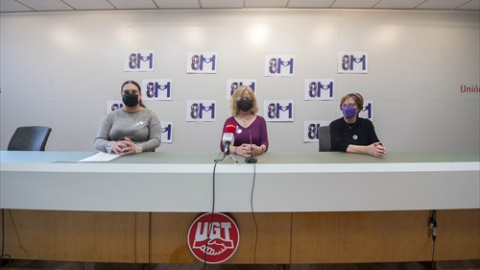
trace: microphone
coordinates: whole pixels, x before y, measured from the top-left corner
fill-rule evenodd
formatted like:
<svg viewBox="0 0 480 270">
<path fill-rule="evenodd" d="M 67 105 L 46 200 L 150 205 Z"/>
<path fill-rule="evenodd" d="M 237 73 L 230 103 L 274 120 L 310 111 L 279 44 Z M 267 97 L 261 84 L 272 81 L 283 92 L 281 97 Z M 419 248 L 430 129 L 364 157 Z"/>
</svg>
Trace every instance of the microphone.
<svg viewBox="0 0 480 270">
<path fill-rule="evenodd" d="M 236 125 L 234 122 L 230 122 L 226 124 L 223 135 L 222 140 L 222 141 L 224 145 L 224 151 L 225 155 L 229 155 L 230 153 L 229 146 L 234 144 L 234 135 L 236 131 Z"/>
<path fill-rule="evenodd" d="M 248 128 L 249 136 L 251 149 L 251 153 L 250 157 L 246 157 L 245 160 L 246 163 L 257 163 L 257 158 L 253 157 L 253 152 L 252 139 L 251 130 L 249 126 Z"/>
</svg>

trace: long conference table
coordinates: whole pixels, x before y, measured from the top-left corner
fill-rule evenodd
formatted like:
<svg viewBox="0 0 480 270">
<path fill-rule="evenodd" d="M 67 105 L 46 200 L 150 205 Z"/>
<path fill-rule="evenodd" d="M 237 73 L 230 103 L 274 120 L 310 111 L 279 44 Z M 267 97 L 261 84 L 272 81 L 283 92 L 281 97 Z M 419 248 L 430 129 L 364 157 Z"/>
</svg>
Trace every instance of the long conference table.
<svg viewBox="0 0 480 270">
<path fill-rule="evenodd" d="M 194 219 L 201 214 L 212 211 L 226 213 L 237 222 L 240 232 L 240 242 L 237 252 L 225 263 L 274 263 L 283 264 L 416 261 L 480 259 L 480 152 L 393 152 L 382 158 L 360 155 L 330 152 L 292 153 L 266 153 L 258 158 L 258 164 L 246 164 L 243 158 L 236 156 L 238 164 L 228 157 L 216 163 L 217 153 L 145 153 L 122 157 L 106 162 L 78 162 L 96 152 L 42 152 L 0 151 L 0 208 L 5 209 L 5 253 L 19 259 L 58 260 L 99 262 L 164 263 L 200 263 L 190 252 L 187 242 L 187 233 Z M 434 209 L 438 226 L 436 242 L 432 241 L 432 231 L 428 224 Z"/>
</svg>

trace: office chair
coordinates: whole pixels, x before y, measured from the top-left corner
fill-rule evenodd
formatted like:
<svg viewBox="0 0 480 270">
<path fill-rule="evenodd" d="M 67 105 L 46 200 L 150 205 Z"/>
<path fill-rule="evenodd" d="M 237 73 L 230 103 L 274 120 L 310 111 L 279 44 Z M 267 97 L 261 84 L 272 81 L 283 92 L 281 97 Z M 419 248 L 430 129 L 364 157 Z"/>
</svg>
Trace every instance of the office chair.
<svg viewBox="0 0 480 270">
<path fill-rule="evenodd" d="M 330 151 L 331 146 L 330 137 L 330 127 L 328 126 L 321 126 L 318 131 L 319 139 L 319 151 L 321 152 L 326 151 Z"/>
<path fill-rule="evenodd" d="M 51 128 L 42 126 L 27 126 L 23 127 L 18 127 L 15 131 L 10 140 L 7 150 L 10 151 L 45 151 L 45 147 L 49 136 L 52 130 Z"/>
</svg>

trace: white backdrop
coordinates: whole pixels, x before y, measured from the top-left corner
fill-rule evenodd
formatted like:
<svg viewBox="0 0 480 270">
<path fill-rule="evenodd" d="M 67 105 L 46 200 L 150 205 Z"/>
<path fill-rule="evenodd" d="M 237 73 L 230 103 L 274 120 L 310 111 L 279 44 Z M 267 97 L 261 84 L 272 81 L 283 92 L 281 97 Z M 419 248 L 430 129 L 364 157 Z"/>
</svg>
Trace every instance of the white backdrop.
<svg viewBox="0 0 480 270">
<path fill-rule="evenodd" d="M 267 10 L 240 11 L 230 10 L 201 11 L 161 11 L 67 12 L 27 14 L 0 14 L 1 92 L 1 150 L 5 150 L 15 127 L 27 125 L 45 125 L 53 128 L 46 151 L 93 151 L 93 141 L 101 120 L 107 112 L 107 100 L 120 100 L 120 86 L 127 78 L 140 82 L 144 79 L 172 79 L 172 101 L 149 101 L 145 104 L 157 113 L 161 120 L 173 122 L 173 143 L 160 145 L 159 152 L 219 152 L 219 142 L 224 120 L 229 116 L 229 104 L 225 97 L 226 80 L 231 79 L 257 79 L 257 96 L 261 108 L 264 100 L 294 100 L 294 122 L 267 122 L 271 152 L 318 151 L 318 143 L 303 143 L 304 120 L 329 121 L 341 116 L 338 105 L 343 93 L 358 92 L 373 103 L 373 117 L 377 134 L 389 151 L 480 150 L 480 17 L 479 12 L 407 11 L 299 10 L 289 11 Z M 368 52 L 368 74 L 337 74 L 337 60 L 339 51 Z M 334 101 L 305 101 L 303 90 L 307 78 L 331 78 L 335 80 Z M 217 74 L 186 74 L 186 56 L 192 52 L 218 52 Z M 264 77 L 264 55 L 295 55 L 295 75 L 291 77 Z M 129 50 L 155 50 L 155 72 L 124 72 L 124 53 Z M 217 100 L 216 122 L 186 122 L 186 100 Z M 477 93 L 461 93 L 462 84 L 477 89 Z"/>
</svg>

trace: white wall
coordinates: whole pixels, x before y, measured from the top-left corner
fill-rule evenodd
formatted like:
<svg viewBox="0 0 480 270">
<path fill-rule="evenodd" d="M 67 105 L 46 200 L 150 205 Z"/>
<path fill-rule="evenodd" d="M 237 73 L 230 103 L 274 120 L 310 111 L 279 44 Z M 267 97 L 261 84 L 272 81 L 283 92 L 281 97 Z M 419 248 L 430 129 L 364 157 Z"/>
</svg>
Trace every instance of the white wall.
<svg viewBox="0 0 480 270">
<path fill-rule="evenodd" d="M 127 79 L 137 80 L 159 78 L 173 79 L 173 101 L 147 102 L 147 106 L 155 111 L 161 119 L 174 121 L 174 144 L 162 144 L 158 152 L 217 152 L 224 119 L 229 116 L 229 105 L 225 98 L 226 79 L 257 79 L 257 95 L 261 105 L 266 99 L 291 99 L 295 101 L 295 121 L 286 123 L 268 122 L 271 151 L 317 151 L 318 143 L 303 143 L 303 120 L 332 120 L 340 116 L 338 104 L 342 94 L 358 91 L 374 103 L 374 123 L 379 137 L 390 151 L 445 150 L 480 150 L 480 93 L 460 93 L 461 85 L 480 87 L 480 14 L 476 12 L 392 11 L 362 11 L 340 10 L 318 11 L 297 10 L 281 11 L 272 10 L 236 11 L 169 11 L 165 12 L 137 11 L 0 14 L 1 60 L 1 150 L 5 150 L 15 128 L 24 125 L 45 125 L 54 128 L 46 149 L 50 151 L 94 151 L 93 142 L 99 123 L 106 113 L 106 101 L 120 99 L 120 85 Z M 191 51 L 214 51 L 218 53 L 218 74 L 200 75 L 186 74 L 186 54 Z M 264 77 L 263 62 L 266 54 L 290 54 L 296 57 L 296 76 L 279 78 Z M 186 123 L 185 102 L 191 99 L 217 99 L 217 122 Z M 303 85 L 305 78 L 334 78 L 336 84 L 335 101 L 304 101 Z M 156 50 L 155 72 L 146 73 L 127 73 L 123 71 L 124 51 L 129 50 Z M 369 53 L 369 74 L 337 74 L 337 55 L 339 51 L 360 51 Z M 253 40 L 250 34 L 258 25 L 266 28 L 267 39 L 262 42 Z"/>
</svg>

